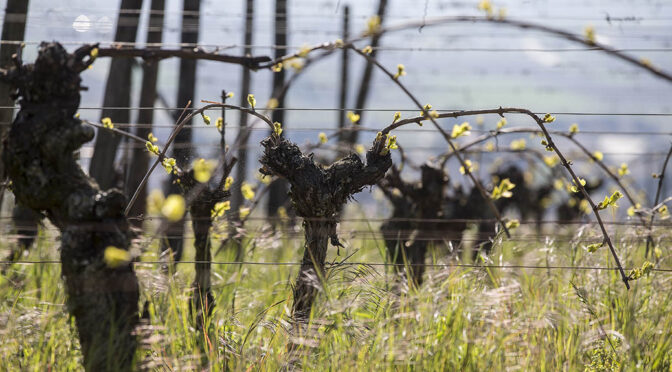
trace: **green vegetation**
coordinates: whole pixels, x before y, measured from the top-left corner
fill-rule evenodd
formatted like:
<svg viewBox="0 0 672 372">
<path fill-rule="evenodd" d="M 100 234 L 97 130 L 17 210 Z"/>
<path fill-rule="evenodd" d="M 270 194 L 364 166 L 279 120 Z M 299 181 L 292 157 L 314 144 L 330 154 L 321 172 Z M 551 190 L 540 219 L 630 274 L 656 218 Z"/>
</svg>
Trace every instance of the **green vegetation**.
<svg viewBox="0 0 672 372">
<path fill-rule="evenodd" d="M 290 336 L 291 282 L 299 266 L 285 265 L 213 265 L 214 313 L 205 326 L 206 334 L 197 331 L 189 311 L 190 286 L 194 264 L 178 264 L 177 273 L 165 274 L 159 264 L 138 264 L 136 268 L 142 289 L 141 302 L 147 300 L 150 323 L 140 329 L 142 346 L 137 353 L 137 364 L 154 370 L 193 370 L 205 363 L 214 371 L 277 370 L 291 363 L 298 363 L 306 370 L 469 370 L 474 371 L 497 370 L 578 371 L 641 370 L 672 371 L 672 272 L 653 271 L 632 282 L 631 291 L 626 291 L 616 271 L 596 270 L 448 267 L 427 267 L 424 285 L 417 289 L 399 288 L 391 267 L 355 265 L 332 266 L 328 273 L 328 283 L 313 309 L 311 326 L 305 334 Z M 74 324 L 68 318 L 59 264 L 14 264 L 0 278 L 0 370 L 82 370 Z M 545 243 L 525 240 L 526 230 L 520 227 L 511 240 L 495 245 L 487 265 L 602 266 L 614 265 L 606 248 L 590 254 L 585 247 L 590 237 L 599 237 L 599 232 L 583 228 L 556 235 Z M 298 262 L 303 242 L 281 233 L 272 235 L 259 228 L 245 241 L 249 262 Z M 620 227 L 612 233 L 628 269 L 642 264 L 644 246 L 638 242 L 636 229 Z M 355 253 L 347 262 L 385 262 L 382 239 L 350 239 L 351 248 L 341 255 Z M 23 260 L 57 260 L 58 254 L 54 231 L 41 232 L 36 248 Z M 437 248 L 429 252 L 433 263 L 460 263 Z M 158 261 L 156 240 L 142 256 L 142 261 Z M 232 261 L 235 252 L 224 250 L 212 260 L 218 262 Z M 656 263 L 657 268 L 670 267 L 670 256 L 663 256 Z M 303 346 L 293 353 L 287 351 L 290 340 Z M 192 241 L 187 241 L 186 261 L 193 258 Z M 328 262 L 344 260 L 331 249 Z M 364 224 L 356 228 L 377 231 L 375 226 Z"/>
</svg>

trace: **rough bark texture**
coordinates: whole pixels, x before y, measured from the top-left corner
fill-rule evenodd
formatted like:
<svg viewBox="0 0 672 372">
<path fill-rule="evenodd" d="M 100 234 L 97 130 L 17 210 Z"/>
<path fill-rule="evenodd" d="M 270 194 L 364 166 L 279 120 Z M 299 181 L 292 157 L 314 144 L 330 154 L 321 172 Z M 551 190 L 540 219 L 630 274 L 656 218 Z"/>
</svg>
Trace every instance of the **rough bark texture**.
<svg viewBox="0 0 672 372">
<path fill-rule="evenodd" d="M 425 268 L 424 264 L 427 248 L 431 242 L 439 242 L 447 238 L 451 240 L 456 239 L 461 235 L 462 226 L 447 226 L 438 221 L 443 217 L 444 190 L 447 183 L 447 177 L 442 170 L 429 164 L 421 166 L 421 181 L 417 183 L 409 183 L 402 180 L 398 170 L 393 167 L 391 172 L 381 181 L 381 187 L 393 206 L 393 216 L 381 225 L 381 229 L 391 260 L 396 264 L 395 268 L 398 273 L 404 276 L 406 264 L 410 266 L 409 272 L 411 280 L 417 285 L 422 285 Z"/>
<path fill-rule="evenodd" d="M 12 218 L 18 238 L 18 245 L 13 249 L 8 261 L 12 261 L 20 258 L 24 252 L 29 250 L 33 244 L 38 234 L 38 226 L 43 217 L 41 214 L 19 203 L 16 203 L 12 212 Z"/>
<path fill-rule="evenodd" d="M 209 231 L 213 223 L 211 212 L 217 202 L 222 202 L 226 198 L 230 196 L 230 192 L 223 189 L 224 182 L 236 160 L 234 157 L 224 170 L 223 175 L 217 185 L 203 184 L 195 180 L 193 169 L 179 175 L 180 184 L 185 195 L 194 197 L 189 206 L 189 210 L 192 218 L 192 226 L 195 238 L 194 246 L 196 251 L 195 256 L 195 278 L 192 286 L 193 290 L 190 310 L 196 313 L 196 326 L 201 329 L 207 316 L 211 315 L 215 303 L 211 288 L 211 247 Z"/>
<path fill-rule="evenodd" d="M 133 149 L 129 172 L 127 181 L 125 185 L 125 195 L 132 195 L 139 186 L 149 167 L 149 155 L 144 146 L 140 146 L 136 145 Z M 159 60 L 145 60 L 142 65 L 143 73 L 140 102 L 140 107 L 154 107 L 157 95 L 157 84 Z M 147 43 L 160 43 L 162 40 L 163 20 L 163 12 L 165 8 L 165 0 L 152 0 L 151 5 L 152 12 L 150 16 L 148 32 L 147 33 Z M 147 138 L 148 134 L 152 132 L 152 127 L 154 112 L 152 109 L 144 109 L 139 111 L 137 122 L 141 124 L 147 124 L 149 127 L 137 126 L 135 132 L 138 137 Z M 141 202 L 134 204 L 129 213 L 130 216 L 139 216 L 144 215 L 146 208 L 147 187 L 145 185 L 140 191 L 138 198 Z M 143 219 L 135 219 L 131 221 L 135 227 L 142 227 Z M 158 49 L 160 47 L 148 47 L 148 49 L 154 48 Z"/>
<path fill-rule="evenodd" d="M 26 20 L 29 0 L 8 0 L 6 4 L 5 13 L 1 36 L 3 41 L 23 41 L 24 39 Z M 2 143 L 8 128 L 12 121 L 14 110 L 13 108 L 0 108 L 0 156 L 2 156 Z M 0 46 L 0 66 L 7 66 L 11 61 L 11 56 L 20 46 L 7 43 Z M 0 107 L 10 107 L 14 105 L 14 101 L 10 96 L 10 87 L 6 84 L 0 81 Z M 3 163 L 0 158 L 0 182 L 5 181 L 5 173 Z M 1 209 L 4 195 L 4 191 L 0 189 L 0 211 Z"/>
<path fill-rule="evenodd" d="M 103 105 L 107 109 L 103 109 L 101 118 L 108 117 L 115 123 L 130 123 L 130 110 L 125 109 L 130 106 L 131 86 L 131 71 L 133 62 L 133 58 L 112 58 L 108 74 Z M 115 186 L 118 176 L 114 168 L 114 163 L 118 146 L 122 137 L 105 130 L 99 130 L 96 138 L 94 151 L 89 168 L 89 174 L 95 179 L 102 189 L 107 189 Z M 123 13 L 120 11 L 116 27 L 115 41 L 132 43 L 136 41 L 140 13 L 128 12 Z M 120 10 L 140 11 L 142 7 L 142 0 L 122 0 Z"/>
<path fill-rule="evenodd" d="M 138 283 L 131 263 L 125 263 L 115 267 L 108 266 L 104 259 L 104 252 L 108 245 L 127 250 L 130 240 L 129 225 L 124 215 L 125 197 L 116 190 L 101 191 L 93 180 L 86 176 L 77 163 L 74 152 L 94 137 L 93 130 L 74 117 L 80 101 L 80 73 L 92 62 L 88 56 L 94 46 L 85 46 L 69 55 L 59 43 L 42 43 L 35 65 L 22 65 L 18 56 L 14 66 L 2 78 L 18 90 L 13 98 L 21 97 L 20 104 L 21 108 L 6 140 L 3 159 L 18 202 L 36 211 L 43 212 L 61 231 L 61 260 L 67 298 L 67 306 L 77 325 L 85 366 L 89 371 L 120 370 L 131 369 L 137 342 L 132 332 L 138 321 Z"/>
<path fill-rule="evenodd" d="M 260 172 L 270 175 L 275 175 L 287 179 L 291 186 L 289 194 L 298 216 L 304 217 L 305 249 L 294 292 L 293 317 L 300 322 L 307 322 L 323 275 L 327 249 L 329 240 L 332 245 L 340 246 L 336 232 L 339 211 L 350 198 L 366 186 L 376 184 L 392 164 L 390 154 L 381 155 L 384 139 L 376 141 L 366 155 L 367 164 L 363 163 L 357 155 L 351 154 L 327 167 L 313 161 L 313 155 L 304 155 L 296 145 L 283 138 L 272 136 L 262 141 L 264 152 L 260 160 L 263 167 Z"/>
</svg>

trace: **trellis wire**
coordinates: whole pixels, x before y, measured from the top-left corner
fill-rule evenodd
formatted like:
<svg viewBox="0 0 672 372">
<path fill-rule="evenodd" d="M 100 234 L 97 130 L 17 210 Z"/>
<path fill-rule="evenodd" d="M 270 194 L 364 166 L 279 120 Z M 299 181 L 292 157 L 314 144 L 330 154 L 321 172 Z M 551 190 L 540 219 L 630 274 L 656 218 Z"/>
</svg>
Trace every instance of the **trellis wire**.
<svg viewBox="0 0 672 372">
<path fill-rule="evenodd" d="M 95 11 L 106 14 L 116 13 L 121 14 L 145 14 L 168 15 L 183 16 L 181 15 L 220 17 L 227 18 L 227 17 L 239 19 L 247 16 L 247 14 L 238 12 L 228 12 L 222 13 L 209 11 L 181 10 L 151 10 L 132 9 L 102 8 L 96 7 Z M 544 19 L 553 20 L 569 20 L 582 21 L 601 20 L 619 22 L 638 22 L 652 20 L 672 20 L 672 17 L 658 16 L 633 16 L 635 15 L 617 17 L 608 15 L 598 17 L 592 16 L 585 16 L 581 17 L 575 16 L 551 14 L 546 14 Z M 312 18 L 332 18 L 337 19 L 343 16 L 339 13 L 340 7 L 336 7 L 335 12 L 328 14 L 323 14 L 307 13 L 303 14 L 294 12 L 264 13 L 257 14 L 256 17 L 272 17 L 277 14 L 299 18 L 301 17 Z M 91 8 L 68 7 L 69 14 L 59 10 L 58 15 L 80 15 L 83 11 L 92 12 Z M 387 19 L 414 19 L 418 16 L 403 14 L 392 14 L 385 15 Z M 371 16 L 365 14 L 358 15 L 354 14 L 349 17 L 363 19 L 367 19 Z M 301 5 L 300 1 L 297 5 Z M 414 7 L 416 3 L 412 3 Z"/>
<path fill-rule="evenodd" d="M 622 113 L 600 112 L 561 111 L 555 111 L 551 110 L 547 112 L 532 112 L 537 115 L 543 115 L 549 112 L 555 115 L 582 116 L 672 116 L 672 112 L 652 113 L 630 112 Z M 135 106 L 121 107 L 83 106 L 79 110 L 135 110 L 179 111 L 184 110 L 184 107 L 139 107 Z M 355 111 L 356 109 L 351 107 L 349 108 L 325 107 L 321 108 L 309 107 L 278 107 L 273 110 L 298 111 Z M 394 108 L 366 108 L 362 111 L 373 112 L 419 112 L 419 109 L 407 108 L 402 109 Z M 436 108 L 435 111 L 443 113 L 459 112 L 464 109 L 456 109 Z M 0 106 L 0 109 L 18 109 L 18 106 Z M 214 111 L 217 109 L 211 109 Z"/>
<path fill-rule="evenodd" d="M 448 263 L 410 264 L 412 263 L 403 264 L 374 262 L 340 262 L 336 263 L 327 263 L 324 265 L 329 267 L 350 266 L 363 266 L 390 267 L 419 266 L 444 268 L 451 267 L 473 268 L 480 269 L 531 269 L 554 270 L 599 270 L 614 271 L 619 270 L 615 267 L 593 266 L 559 266 L 523 265 L 519 264 L 505 265 L 484 265 L 460 263 Z M 300 266 L 302 262 L 268 262 L 246 261 L 134 261 L 133 264 L 138 265 L 155 265 L 178 264 L 198 264 L 209 263 L 213 265 L 244 265 L 267 266 Z M 60 264 L 61 262 L 57 260 L 23 260 L 19 261 L 0 261 L 0 264 Z M 657 272 L 672 273 L 672 268 L 653 268 L 652 271 Z M 635 268 L 623 268 L 629 271 Z"/>
<path fill-rule="evenodd" d="M 240 48 L 271 49 L 300 49 L 303 45 L 286 45 L 252 44 L 248 45 L 242 44 L 211 44 L 189 43 L 152 43 L 140 42 L 92 41 L 88 42 L 76 41 L 66 41 L 60 43 L 64 45 L 75 46 L 98 43 L 102 46 L 122 46 L 145 47 L 193 48 L 212 49 L 221 51 L 229 49 Z M 554 53 L 571 52 L 583 52 L 600 51 L 599 48 L 506 48 L 483 47 L 481 48 L 471 47 L 414 47 L 392 46 L 379 46 L 371 48 L 374 50 L 389 51 L 447 52 L 550 52 Z M 672 48 L 657 47 L 657 48 L 649 47 L 643 48 L 618 48 L 617 51 L 622 52 L 672 52 Z M 9 45 L 39 45 L 43 41 L 28 41 L 0 40 L 0 44 Z"/>
<path fill-rule="evenodd" d="M 576 135 L 602 135 L 606 134 L 611 135 L 644 136 L 654 136 L 667 135 L 672 136 L 672 132 L 656 131 L 624 131 L 602 130 L 582 130 Z M 173 128 L 175 124 L 160 124 L 138 123 L 113 123 L 116 128 Z M 293 132 L 324 131 L 335 130 L 328 123 L 323 126 L 307 127 L 294 127 L 288 126 L 287 128 Z M 395 132 L 432 133 L 436 130 L 421 128 L 410 128 L 403 128 L 395 129 Z M 358 131 L 371 132 L 378 132 L 379 128 L 359 126 L 352 128 Z M 190 127 L 191 130 L 212 130 L 212 127 L 204 125 Z M 495 130 L 481 129 L 471 129 L 470 132 L 475 133 L 489 133 Z M 268 132 L 268 128 L 253 127 L 246 130 Z M 552 134 L 567 133 L 567 131 L 555 130 L 557 131 L 548 131 Z M 10 122 L 0 122 L 0 126 L 11 126 Z M 227 128 L 238 129 L 238 126 L 231 126 L 227 125 Z M 202 142 L 194 142 L 194 145 L 204 144 Z M 530 126 L 529 129 L 535 129 Z"/>
<path fill-rule="evenodd" d="M 441 223 L 449 224 L 452 223 L 479 223 L 486 222 L 491 223 L 497 220 L 489 218 L 477 219 L 440 219 L 418 218 L 346 218 L 340 220 L 342 223 L 347 222 L 366 222 L 399 221 L 414 222 Z M 543 220 L 539 221 L 531 220 L 519 220 L 520 225 L 531 224 L 539 223 L 549 225 L 555 224 L 560 225 L 586 225 L 595 224 L 595 221 L 567 220 Z M 611 221 L 604 221 L 605 224 L 624 226 L 644 226 L 643 222 L 632 219 L 633 220 Z M 128 218 L 132 220 L 143 221 L 162 220 L 162 217 L 144 216 L 131 216 Z M 248 221 L 282 221 L 282 218 L 278 217 L 269 218 L 265 217 L 255 217 L 253 216 L 246 219 Z M 655 226 L 669 226 L 671 221 L 655 221 Z M 12 219 L 13 216 L 0 216 L 0 219 Z M 192 216 L 185 220 L 190 221 L 195 220 Z M 309 220 L 317 220 L 319 219 L 303 218 Z"/>
</svg>

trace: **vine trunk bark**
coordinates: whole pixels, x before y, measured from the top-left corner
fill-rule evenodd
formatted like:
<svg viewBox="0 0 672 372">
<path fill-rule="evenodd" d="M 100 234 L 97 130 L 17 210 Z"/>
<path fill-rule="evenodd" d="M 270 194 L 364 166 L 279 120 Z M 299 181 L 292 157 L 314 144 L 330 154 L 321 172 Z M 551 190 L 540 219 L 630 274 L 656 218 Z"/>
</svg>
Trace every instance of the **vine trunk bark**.
<svg viewBox="0 0 672 372">
<path fill-rule="evenodd" d="M 355 154 L 351 154 L 327 166 L 315 162 L 312 154 L 304 155 L 297 145 L 276 134 L 262 141 L 264 152 L 260 160 L 263 167 L 260 171 L 267 175 L 274 175 L 285 178 L 291 186 L 290 196 L 297 215 L 304 218 L 305 248 L 302 262 L 296 282 L 294 292 L 293 317 L 298 324 L 307 322 L 317 293 L 323 288 L 324 268 L 328 245 L 341 246 L 336 231 L 340 211 L 347 201 L 356 193 L 362 191 L 364 187 L 376 184 L 383 176 L 392 163 L 389 150 L 385 148 L 386 138 L 379 135 L 366 155 L 366 164 Z"/>
<path fill-rule="evenodd" d="M 329 241 L 329 237 L 336 232 L 336 223 L 318 220 L 305 220 L 303 224 L 305 238 L 304 253 L 293 294 L 294 303 L 292 308 L 295 320 L 303 321 L 308 321 L 312 306 L 325 273 L 324 269 Z"/>
<path fill-rule="evenodd" d="M 11 67 L 0 78 L 14 87 L 13 98 L 20 98 L 20 110 L 11 127 L 5 146 L 3 158 L 17 200 L 23 205 L 46 215 L 61 232 L 61 258 L 68 310 L 75 319 L 85 366 L 88 371 L 131 370 L 137 344 L 134 329 L 139 320 L 138 311 L 139 285 L 127 250 L 132 236 L 124 212 L 126 201 L 124 195 L 117 190 L 103 191 L 78 165 L 75 153 L 83 144 L 93 139 L 94 130 L 75 117 L 80 101 L 81 80 L 79 74 L 93 62 L 92 51 L 96 46 L 83 46 L 70 55 L 59 43 L 42 43 L 35 64 L 23 65 L 19 51 Z"/>
</svg>

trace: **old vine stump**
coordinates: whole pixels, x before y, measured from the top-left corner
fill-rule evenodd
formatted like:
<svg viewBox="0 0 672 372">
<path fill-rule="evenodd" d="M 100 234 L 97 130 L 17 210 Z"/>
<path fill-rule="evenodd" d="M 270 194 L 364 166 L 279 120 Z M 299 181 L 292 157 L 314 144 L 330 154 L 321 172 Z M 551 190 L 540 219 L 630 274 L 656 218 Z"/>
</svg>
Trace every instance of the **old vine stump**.
<svg viewBox="0 0 672 372">
<path fill-rule="evenodd" d="M 220 180 L 212 188 L 209 182 L 202 183 L 196 180 L 193 169 L 185 172 L 179 172 L 178 177 L 179 183 L 186 197 L 191 200 L 189 207 L 192 220 L 192 227 L 194 232 L 195 262 L 195 277 L 192 286 L 192 295 L 190 311 L 196 314 L 196 327 L 202 330 L 206 317 L 211 316 L 215 302 L 211 287 L 211 253 L 210 230 L 213 224 L 213 218 L 211 212 L 217 203 L 221 202 L 231 195 L 229 191 L 224 189 L 224 183 L 237 159 L 233 158 L 225 167 Z"/>
<path fill-rule="evenodd" d="M 459 234 L 438 221 L 443 217 L 442 206 L 445 198 L 444 190 L 449 178 L 441 168 L 425 163 L 421 168 L 421 181 L 413 183 L 402 180 L 400 172 L 394 167 L 379 184 L 385 195 L 392 204 L 393 210 L 393 215 L 380 226 L 391 261 L 396 264 L 395 269 L 398 274 L 405 277 L 405 266 L 409 266 L 410 281 L 417 285 L 422 285 L 423 279 L 425 258 L 427 249 L 430 243 L 441 241 L 445 238 L 452 239 Z"/>
<path fill-rule="evenodd" d="M 315 162 L 312 154 L 307 156 L 302 153 L 298 146 L 281 137 L 272 136 L 262 141 L 264 152 L 260 160 L 263 167 L 260 172 L 269 175 L 276 175 L 287 179 L 291 186 L 289 194 L 298 216 L 304 218 L 305 249 L 297 280 L 294 289 L 293 318 L 300 323 L 306 323 L 310 316 L 311 309 L 323 277 L 328 244 L 340 246 L 336 231 L 339 212 L 352 195 L 361 191 L 366 185 L 373 185 L 384 176 L 386 171 L 392 164 L 389 152 L 383 151 L 385 138 L 378 138 L 366 155 L 366 165 L 353 153 L 327 167 Z"/>
<path fill-rule="evenodd" d="M 74 152 L 94 137 L 94 131 L 75 117 L 80 101 L 81 80 L 79 74 L 93 62 L 91 52 L 96 46 L 83 46 L 70 55 L 59 43 L 42 43 L 35 64 L 22 65 L 19 52 L 14 59 L 14 65 L 0 77 L 14 88 L 13 98 L 19 98 L 20 110 L 11 127 L 3 155 L 7 173 L 13 184 L 13 192 L 21 204 L 45 215 L 61 230 L 61 259 L 69 312 L 75 318 L 86 369 L 90 371 L 131 370 L 136 348 L 136 341 L 133 331 L 139 319 L 138 314 L 139 287 L 131 262 L 125 261 L 112 265 L 104 259 L 104 251 L 110 246 L 127 250 L 131 237 L 128 222 L 124 215 L 125 197 L 117 190 L 102 191 L 93 180 L 86 175 L 77 163 Z"/>
</svg>

